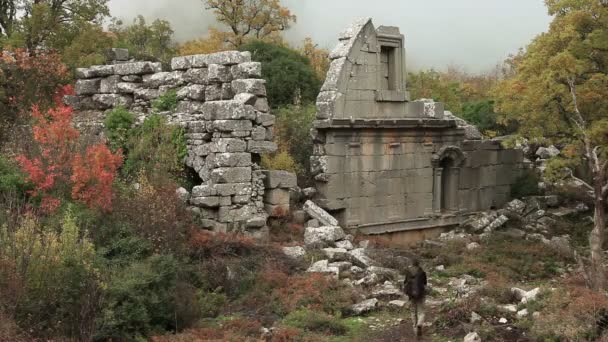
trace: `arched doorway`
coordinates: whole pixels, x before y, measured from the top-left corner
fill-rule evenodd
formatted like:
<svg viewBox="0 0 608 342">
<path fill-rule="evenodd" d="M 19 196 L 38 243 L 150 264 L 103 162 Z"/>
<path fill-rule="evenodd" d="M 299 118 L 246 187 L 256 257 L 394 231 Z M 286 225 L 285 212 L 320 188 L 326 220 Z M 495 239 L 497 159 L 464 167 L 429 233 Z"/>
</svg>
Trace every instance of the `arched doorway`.
<svg viewBox="0 0 608 342">
<path fill-rule="evenodd" d="M 442 170 L 441 187 L 441 197 L 440 201 L 441 207 L 440 212 L 458 211 L 458 201 L 459 169 L 454 166 L 454 160 L 450 158 L 444 158 L 440 164 Z"/>
<path fill-rule="evenodd" d="M 432 164 L 434 169 L 433 209 L 436 214 L 444 214 L 460 210 L 459 195 L 460 167 L 464 162 L 466 157 L 459 147 L 453 146 L 445 146 L 438 153 L 433 156 Z"/>
</svg>

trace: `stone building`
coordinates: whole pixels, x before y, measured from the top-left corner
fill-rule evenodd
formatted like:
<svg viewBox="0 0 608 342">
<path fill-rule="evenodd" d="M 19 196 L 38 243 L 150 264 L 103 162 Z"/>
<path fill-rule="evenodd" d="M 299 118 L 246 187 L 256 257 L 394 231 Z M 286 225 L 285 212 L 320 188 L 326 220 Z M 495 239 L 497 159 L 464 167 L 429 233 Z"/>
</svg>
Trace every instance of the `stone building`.
<svg viewBox="0 0 608 342">
<path fill-rule="evenodd" d="M 508 201 L 511 186 L 522 170 L 523 155 L 521 151 L 502 148 L 499 142 L 483 139 L 476 128 L 444 111 L 444 105 L 430 100 L 410 101 L 406 88 L 404 38 L 398 28 L 382 26 L 376 29 L 370 18 L 358 22 L 340 34 L 338 46 L 331 52 L 331 65 L 317 102 L 317 118 L 311 133 L 315 142 L 314 155 L 311 160 L 318 192 L 315 202 L 336 216 L 343 227 L 350 228 L 369 234 L 386 234 L 396 242 L 419 238 L 445 227 L 459 224 L 471 213 L 500 207 Z"/>
</svg>

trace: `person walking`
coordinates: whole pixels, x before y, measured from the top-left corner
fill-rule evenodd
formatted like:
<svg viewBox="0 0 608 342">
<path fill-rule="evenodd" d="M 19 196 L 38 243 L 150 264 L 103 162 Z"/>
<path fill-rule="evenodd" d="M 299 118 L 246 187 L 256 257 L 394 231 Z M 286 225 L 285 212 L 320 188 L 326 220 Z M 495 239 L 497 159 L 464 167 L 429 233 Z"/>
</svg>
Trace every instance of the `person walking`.
<svg viewBox="0 0 608 342">
<path fill-rule="evenodd" d="M 421 336 L 425 317 L 425 304 L 427 280 L 427 275 L 420 265 L 419 261 L 416 259 L 412 259 L 412 266 L 406 270 L 406 276 L 404 282 L 404 291 L 410 301 L 412 309 L 412 321 L 414 330 L 417 336 Z"/>
</svg>

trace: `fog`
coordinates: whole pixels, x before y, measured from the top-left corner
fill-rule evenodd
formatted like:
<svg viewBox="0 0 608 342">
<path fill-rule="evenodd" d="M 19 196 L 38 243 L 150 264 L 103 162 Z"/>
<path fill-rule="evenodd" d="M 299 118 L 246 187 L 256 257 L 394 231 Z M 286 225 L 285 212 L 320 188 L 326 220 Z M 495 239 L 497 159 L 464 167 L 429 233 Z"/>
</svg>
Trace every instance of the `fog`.
<svg viewBox="0 0 608 342">
<path fill-rule="evenodd" d="M 354 0 L 284 0 L 281 2 L 297 15 L 297 22 L 285 35 L 290 42 L 297 45 L 306 37 L 311 36 L 321 47 L 330 48 L 335 45 L 337 34 L 353 20 L 359 17 L 372 17 L 376 25 L 399 26 L 405 35 L 409 70 L 432 68 L 443 70 L 449 65 L 459 66 L 470 72 L 482 72 L 488 70 L 525 45 L 538 34 L 547 30 L 551 18 L 547 14 L 542 0 L 381 0 L 374 1 Z M 128 21 L 139 13 L 150 19 L 161 18 L 170 21 L 176 33 L 176 39 L 182 41 L 204 36 L 210 26 L 218 27 L 211 12 L 205 10 L 202 0 L 109 0 L 112 15 Z"/>
</svg>

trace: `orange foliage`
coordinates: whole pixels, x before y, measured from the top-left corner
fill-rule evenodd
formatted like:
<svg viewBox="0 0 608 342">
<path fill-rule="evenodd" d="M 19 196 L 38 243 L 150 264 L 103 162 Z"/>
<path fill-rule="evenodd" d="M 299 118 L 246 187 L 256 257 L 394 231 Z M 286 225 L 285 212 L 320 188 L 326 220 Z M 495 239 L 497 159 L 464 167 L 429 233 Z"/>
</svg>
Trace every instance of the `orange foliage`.
<svg viewBox="0 0 608 342">
<path fill-rule="evenodd" d="M 33 136 L 38 150 L 36 155 L 31 157 L 20 155 L 16 157 L 21 168 L 27 175 L 27 180 L 35 185 L 30 194 L 35 197 L 41 197 L 41 209 L 45 212 L 50 213 L 56 210 L 62 202 L 57 195 L 63 187 L 72 185 L 72 197 L 94 208 L 109 210 L 111 206 L 111 186 L 113 182 L 118 168 L 122 163 L 122 158 L 119 153 L 115 155 L 103 144 L 97 144 L 88 148 L 85 156 L 81 156 L 77 151 L 77 145 L 80 134 L 72 125 L 73 108 L 57 103 L 56 108 L 49 109 L 44 115 L 38 106 L 32 107 L 32 116 L 36 122 L 33 128 Z M 56 93 L 55 98 L 58 102 L 64 93 L 72 90 L 68 87 Z"/>
<path fill-rule="evenodd" d="M 71 181 L 73 182 L 72 193 L 72 198 L 80 201 L 86 204 L 90 207 L 96 207 L 108 211 L 111 209 L 112 197 L 112 186 L 117 171 L 123 161 L 120 152 L 113 154 L 105 144 L 98 144 L 89 147 L 84 158 L 80 155 L 76 155 L 72 163 L 72 171 Z"/>
</svg>

